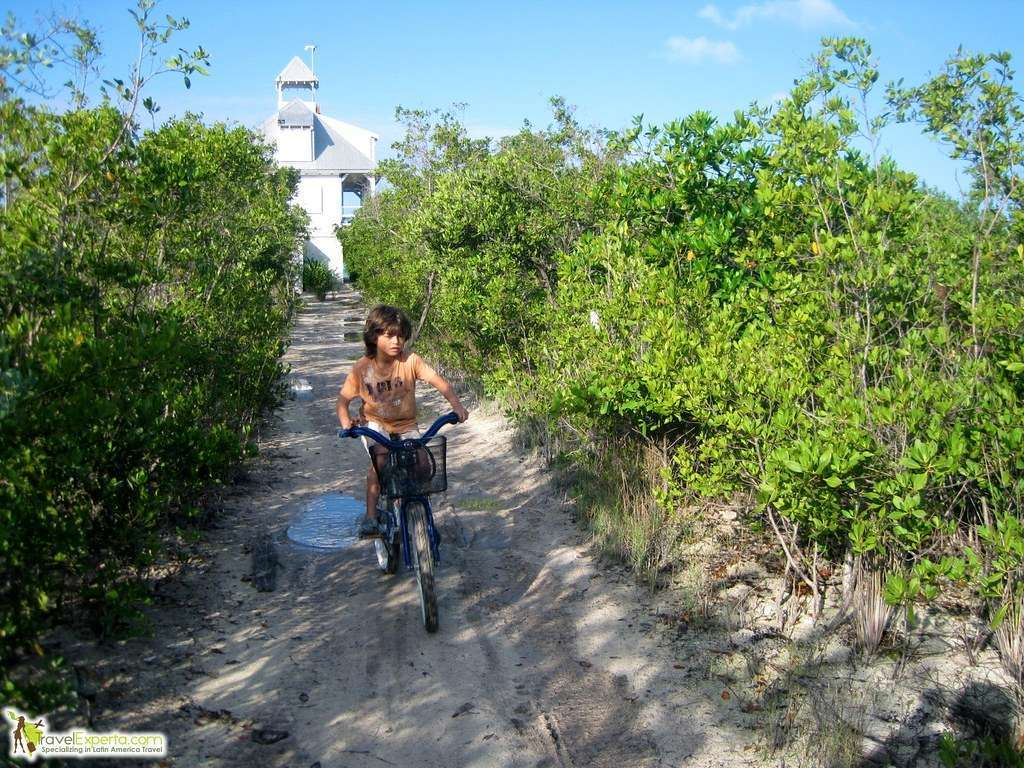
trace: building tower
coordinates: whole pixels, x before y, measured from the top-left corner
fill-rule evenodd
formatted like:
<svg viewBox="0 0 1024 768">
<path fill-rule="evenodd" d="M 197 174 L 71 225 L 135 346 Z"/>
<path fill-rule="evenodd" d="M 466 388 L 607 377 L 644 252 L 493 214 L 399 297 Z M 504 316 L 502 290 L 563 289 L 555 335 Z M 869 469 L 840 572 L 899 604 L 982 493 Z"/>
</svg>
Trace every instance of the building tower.
<svg viewBox="0 0 1024 768">
<path fill-rule="evenodd" d="M 348 223 L 366 198 L 374 194 L 376 182 L 376 146 L 379 136 L 364 129 L 321 114 L 318 99 L 319 79 L 299 57 L 295 56 L 276 78 L 277 112 L 261 124 L 260 130 L 275 147 L 275 159 L 279 164 L 296 168 L 301 176 L 294 202 L 305 208 L 310 220 L 310 231 L 304 254 L 307 258 L 323 261 L 340 277 L 347 277 L 342 248 L 336 234 L 338 229 Z"/>
</svg>

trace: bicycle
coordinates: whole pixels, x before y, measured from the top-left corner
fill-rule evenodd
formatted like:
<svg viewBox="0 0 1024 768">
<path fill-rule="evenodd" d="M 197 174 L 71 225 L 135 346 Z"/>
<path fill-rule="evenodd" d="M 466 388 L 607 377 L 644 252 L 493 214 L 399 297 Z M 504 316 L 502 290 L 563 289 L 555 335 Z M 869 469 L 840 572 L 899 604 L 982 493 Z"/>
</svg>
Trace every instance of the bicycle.
<svg viewBox="0 0 1024 768">
<path fill-rule="evenodd" d="M 376 442 L 370 446 L 371 460 L 380 482 L 381 492 L 377 502 L 378 519 L 381 529 L 381 537 L 373 539 L 379 570 L 394 575 L 398 569 L 400 555 L 404 554 L 405 566 L 415 571 L 424 626 L 429 634 L 437 631 L 439 620 L 434 578 L 434 566 L 440 562 L 440 537 L 434 525 L 432 511 L 427 495 L 447 490 L 446 457 L 446 437 L 436 435 L 442 427 L 460 421 L 454 412 L 438 418 L 421 437 L 393 440 L 370 428 L 359 426 L 338 430 L 339 437 L 367 437 Z"/>
</svg>

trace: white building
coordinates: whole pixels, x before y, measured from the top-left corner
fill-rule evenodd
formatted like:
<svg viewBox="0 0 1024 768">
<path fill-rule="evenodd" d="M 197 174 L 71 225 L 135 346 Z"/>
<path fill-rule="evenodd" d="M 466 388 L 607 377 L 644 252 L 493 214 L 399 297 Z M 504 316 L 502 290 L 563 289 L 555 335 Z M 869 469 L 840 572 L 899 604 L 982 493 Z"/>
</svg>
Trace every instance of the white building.
<svg viewBox="0 0 1024 768">
<path fill-rule="evenodd" d="M 372 132 L 321 114 L 317 96 L 319 81 L 311 69 L 296 55 L 276 78 L 278 111 L 263 123 L 260 130 L 275 146 L 277 163 L 299 169 L 301 176 L 295 201 L 305 209 L 310 219 L 310 237 L 305 246 L 307 257 L 326 262 L 338 276 L 347 277 L 341 245 L 336 235 L 337 229 L 348 223 L 366 196 L 375 194 L 376 146 L 379 137 Z"/>
</svg>

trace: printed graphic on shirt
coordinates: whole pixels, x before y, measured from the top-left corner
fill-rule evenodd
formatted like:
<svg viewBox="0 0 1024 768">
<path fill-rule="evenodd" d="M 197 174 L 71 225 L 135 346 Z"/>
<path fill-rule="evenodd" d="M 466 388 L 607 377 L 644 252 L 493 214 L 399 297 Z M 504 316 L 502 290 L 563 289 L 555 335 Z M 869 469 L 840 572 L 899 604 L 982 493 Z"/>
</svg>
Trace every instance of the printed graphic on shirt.
<svg viewBox="0 0 1024 768">
<path fill-rule="evenodd" d="M 393 375 L 399 372 L 397 367 L 391 378 L 378 379 L 376 371 L 370 366 L 366 373 L 364 381 L 364 387 L 367 401 L 371 403 L 370 408 L 383 422 L 394 422 L 415 416 L 415 408 L 413 387 L 407 387 L 406 383 L 400 375 Z"/>
<path fill-rule="evenodd" d="M 349 396 L 361 396 L 364 401 L 364 413 L 367 418 L 381 423 L 388 431 L 402 433 L 415 428 L 416 416 L 415 384 L 420 372 L 421 362 L 415 355 L 410 355 L 404 360 L 396 361 L 392 368 L 383 372 L 378 371 L 374 361 L 366 358 L 357 363 L 346 386 Z"/>
</svg>

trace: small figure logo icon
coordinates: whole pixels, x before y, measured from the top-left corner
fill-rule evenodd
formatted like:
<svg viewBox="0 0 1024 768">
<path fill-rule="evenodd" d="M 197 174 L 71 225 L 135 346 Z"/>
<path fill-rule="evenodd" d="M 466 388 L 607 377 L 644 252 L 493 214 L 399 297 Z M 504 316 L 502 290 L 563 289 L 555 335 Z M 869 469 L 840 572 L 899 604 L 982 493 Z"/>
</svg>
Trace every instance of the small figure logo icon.
<svg viewBox="0 0 1024 768">
<path fill-rule="evenodd" d="M 126 757 L 146 758 L 165 757 L 167 752 L 167 738 L 164 734 L 155 732 L 131 732 L 119 731 L 99 732 L 78 728 L 62 731 L 53 731 L 44 717 L 33 717 L 15 709 L 0 707 L 9 722 L 8 758 L 29 763 L 62 757 L 85 758 L 102 755 L 107 758 Z M 16 765 L 11 759 L 2 765 Z"/>
<path fill-rule="evenodd" d="M 40 718 L 34 723 L 23 715 L 8 709 L 7 716 L 12 725 L 11 740 L 11 757 L 21 753 L 31 760 L 35 755 L 46 727 L 44 720 Z"/>
</svg>

